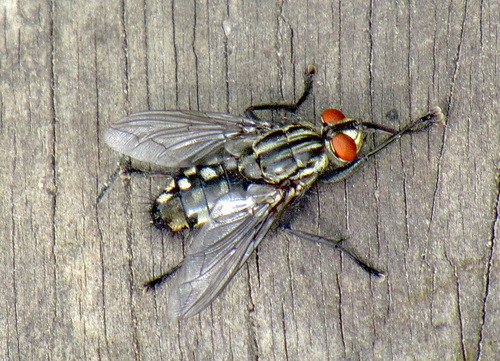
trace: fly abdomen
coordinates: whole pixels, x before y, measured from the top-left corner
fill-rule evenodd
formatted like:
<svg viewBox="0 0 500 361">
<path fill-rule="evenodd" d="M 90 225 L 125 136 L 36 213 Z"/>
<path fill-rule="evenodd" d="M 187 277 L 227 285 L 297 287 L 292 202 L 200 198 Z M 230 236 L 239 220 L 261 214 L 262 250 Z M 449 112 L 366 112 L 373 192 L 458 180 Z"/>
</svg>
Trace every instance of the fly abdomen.
<svg viewBox="0 0 500 361">
<path fill-rule="evenodd" d="M 222 165 L 214 166 L 193 167 L 181 170 L 180 174 L 174 177 L 170 177 L 167 186 L 154 202 L 151 209 L 152 220 L 154 225 L 159 228 L 168 228 L 174 231 L 179 231 L 185 228 L 195 228 L 207 222 L 209 213 L 217 199 L 236 187 L 243 187 L 240 183 L 231 181 Z"/>
</svg>

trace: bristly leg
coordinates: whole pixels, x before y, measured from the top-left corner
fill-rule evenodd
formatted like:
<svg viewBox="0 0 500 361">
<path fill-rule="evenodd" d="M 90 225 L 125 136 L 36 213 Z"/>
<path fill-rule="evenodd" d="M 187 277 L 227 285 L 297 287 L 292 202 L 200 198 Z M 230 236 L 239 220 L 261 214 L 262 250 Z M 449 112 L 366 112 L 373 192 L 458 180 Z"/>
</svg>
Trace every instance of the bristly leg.
<svg viewBox="0 0 500 361">
<path fill-rule="evenodd" d="M 156 288 L 174 275 L 182 265 L 182 262 L 181 262 L 165 273 L 156 277 L 153 279 L 148 281 L 143 284 L 144 290 L 146 292 Z"/>
<path fill-rule="evenodd" d="M 124 179 L 128 179 L 133 174 L 138 174 L 151 177 L 156 176 L 160 176 L 164 177 L 168 175 L 165 171 L 146 171 L 138 169 L 131 168 L 129 162 L 120 162 L 118 166 L 110 177 L 106 181 L 96 197 L 96 203 L 98 204 L 102 200 L 109 189 L 116 180 L 118 178 Z"/>
<path fill-rule="evenodd" d="M 321 180 L 326 182 L 333 183 L 340 181 L 349 177 L 363 165 L 366 161 L 391 144 L 405 135 L 422 131 L 435 124 L 444 123 L 446 118 L 440 107 L 434 107 L 431 111 L 405 127 L 398 131 L 394 129 L 370 122 L 359 122 L 353 121 L 342 124 L 338 127 L 332 127 L 333 131 L 368 128 L 393 134 L 383 142 L 367 153 L 359 157 L 352 162 L 343 167 L 339 167 L 321 176 Z"/>
<path fill-rule="evenodd" d="M 419 132 L 424 130 L 435 124 L 444 123 L 446 119 L 440 107 L 432 108 L 430 112 L 411 123 L 400 131 L 398 131 L 390 137 L 384 142 L 364 156 L 365 157 L 370 157 L 386 147 L 404 135 Z"/>
<path fill-rule="evenodd" d="M 312 90 L 313 84 L 313 79 L 316 69 L 312 64 L 307 69 L 304 75 L 304 90 L 301 96 L 296 103 L 292 104 L 284 103 L 275 103 L 265 104 L 253 105 L 247 108 L 244 113 L 246 117 L 253 119 L 260 119 L 253 111 L 268 110 L 283 110 L 287 112 L 295 113 L 306 100 L 310 94 Z"/>
<path fill-rule="evenodd" d="M 281 228 L 289 233 L 301 238 L 314 242 L 325 244 L 331 246 L 340 250 L 350 257 L 352 259 L 365 271 L 371 275 L 375 276 L 379 278 L 383 279 L 385 275 L 384 273 L 375 269 L 364 262 L 356 255 L 352 252 L 347 249 L 342 245 L 345 239 L 335 240 L 323 237 L 309 233 L 297 230 L 292 229 L 285 226 Z"/>
<path fill-rule="evenodd" d="M 104 183 L 96 198 L 96 204 L 100 203 L 100 202 L 114 182 L 122 172 L 122 170 L 118 166 L 115 171 L 113 173 Z"/>
</svg>

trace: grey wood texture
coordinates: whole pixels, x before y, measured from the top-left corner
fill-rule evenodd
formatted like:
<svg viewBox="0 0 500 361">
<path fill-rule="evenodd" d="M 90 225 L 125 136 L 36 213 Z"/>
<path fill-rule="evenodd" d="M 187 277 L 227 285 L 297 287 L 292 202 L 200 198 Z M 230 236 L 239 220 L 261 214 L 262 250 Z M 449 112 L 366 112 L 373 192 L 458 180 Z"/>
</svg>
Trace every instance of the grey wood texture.
<svg viewBox="0 0 500 361">
<path fill-rule="evenodd" d="M 499 208 L 500 110 L 500 10 L 498 1 L 256 1 L 68 1 L 1 0 L 0 5 L 0 181 L 2 196 L 0 235 L 0 360 L 495 360 L 500 356 Z M 317 122 L 322 109 L 336 106 L 350 116 L 399 128 L 437 104 L 447 112 L 448 124 L 402 139 L 352 177 L 339 184 L 317 184 L 296 213 L 293 227 L 327 236 L 348 234 L 350 247 L 388 275 L 384 283 L 372 278 L 336 250 L 278 233 L 269 235 L 219 298 L 199 316 L 180 322 L 170 322 L 167 316 L 168 284 L 154 293 L 142 294 L 141 283 L 181 261 L 185 249 L 181 237 L 158 231 L 148 224 L 147 202 L 159 192 L 163 179 L 138 176 L 116 180 L 99 203 L 95 199 L 115 170 L 120 157 L 103 143 L 99 133 L 111 122 L 132 111 L 151 109 L 197 109 L 241 114 L 248 105 L 273 101 L 292 101 L 302 92 L 302 74 L 309 63 L 317 66 L 313 95 L 299 115 Z M 400 114 L 397 120 L 385 116 L 393 108 Z"/>
</svg>

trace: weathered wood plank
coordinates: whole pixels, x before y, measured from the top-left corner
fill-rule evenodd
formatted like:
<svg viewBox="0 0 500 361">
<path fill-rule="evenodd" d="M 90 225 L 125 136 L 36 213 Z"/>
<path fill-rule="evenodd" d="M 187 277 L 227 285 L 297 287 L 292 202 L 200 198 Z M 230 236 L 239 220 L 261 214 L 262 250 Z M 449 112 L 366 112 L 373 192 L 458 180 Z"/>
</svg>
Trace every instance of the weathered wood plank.
<svg viewBox="0 0 500 361">
<path fill-rule="evenodd" d="M 0 188 L 2 192 L 2 205 L 0 209 L 0 265 L 2 297 L 0 303 L 0 359 L 40 359 L 47 355 L 46 350 L 51 347 L 51 339 L 45 334 L 54 332 L 58 326 L 54 323 L 56 300 L 56 266 L 54 250 L 54 204 L 57 198 L 54 180 L 54 160 L 52 156 L 55 138 L 53 119 L 53 106 L 51 86 L 50 7 L 46 4 L 38 5 L 33 2 L 18 4 L 11 2 L 1 5 L 0 35 L 0 112 L 1 150 L 0 161 Z"/>
<path fill-rule="evenodd" d="M 0 125 L 2 144 L 0 181 L 4 196 L 0 214 L 0 266 L 3 295 L 0 302 L 0 359 L 220 360 L 347 359 L 492 359 L 499 354 L 499 266 L 498 239 L 500 139 L 498 69 L 500 9 L 497 1 L 432 3 L 291 1 L 266 3 L 149 1 L 21 2 L 6 0 L 0 7 Z M 347 115 L 399 127 L 436 105 L 442 106 L 449 115 L 447 127 L 436 126 L 425 134 L 412 135 L 386 150 L 357 174 L 342 184 L 318 184 L 297 211 L 294 227 L 327 236 L 350 235 L 349 245 L 376 267 L 388 272 L 384 283 L 373 279 L 336 251 L 279 233 L 269 235 L 219 298 L 199 316 L 174 324 L 167 318 L 168 285 L 151 294 L 142 294 L 141 283 L 181 261 L 184 250 L 183 239 L 148 227 L 147 201 L 156 195 L 163 179 L 136 176 L 116 180 L 98 203 L 96 197 L 115 170 L 119 155 L 107 148 L 98 135 L 112 121 L 133 110 L 185 108 L 241 113 L 251 103 L 294 100 L 302 90 L 302 74 L 308 63 L 317 65 L 314 94 L 301 111 L 301 117 L 314 120 L 325 107 L 340 107 Z M 385 116 L 395 108 L 399 119 Z"/>
</svg>

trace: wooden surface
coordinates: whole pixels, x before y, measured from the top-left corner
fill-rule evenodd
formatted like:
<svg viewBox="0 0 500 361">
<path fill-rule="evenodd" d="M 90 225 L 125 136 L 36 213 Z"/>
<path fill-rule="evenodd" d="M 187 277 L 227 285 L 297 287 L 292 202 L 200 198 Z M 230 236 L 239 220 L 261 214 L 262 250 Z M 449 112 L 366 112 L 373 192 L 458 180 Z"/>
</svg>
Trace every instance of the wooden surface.
<svg viewBox="0 0 500 361">
<path fill-rule="evenodd" d="M 499 211 L 500 95 L 500 10 L 498 0 L 426 2 L 380 1 L 263 1 L 259 2 L 179 1 L 1 1 L 0 6 L 0 155 L 2 200 L 0 234 L 0 360 L 494 360 L 500 353 Z M 132 111 L 151 109 L 200 109 L 241 114 L 249 104 L 293 100 L 302 91 L 302 73 L 309 63 L 318 67 L 313 97 L 302 107 L 301 116 L 317 121 L 322 108 L 339 106 L 347 115 L 399 127 L 438 104 L 448 113 L 448 124 L 401 140 L 344 183 L 315 185 L 292 226 L 327 236 L 340 232 L 350 236 L 349 244 L 370 263 L 388 273 L 385 282 L 376 281 L 335 250 L 280 234 L 270 235 L 213 305 L 199 316 L 174 324 L 167 317 L 168 286 L 144 296 L 140 284 L 183 259 L 182 238 L 159 232 L 148 225 L 147 201 L 156 195 L 163 180 L 139 176 L 116 180 L 98 204 L 95 197 L 115 170 L 120 157 L 103 143 L 99 133 L 111 122 Z M 386 113 L 396 108 L 399 120 L 387 119 Z"/>
</svg>

